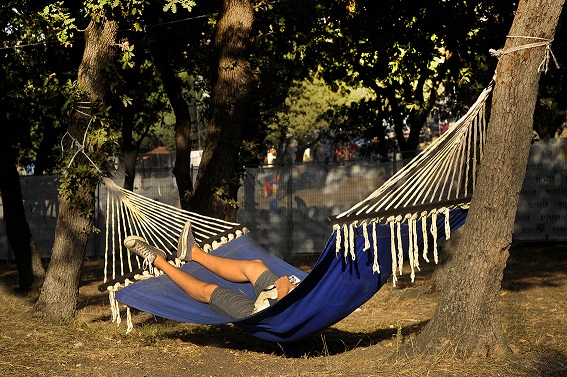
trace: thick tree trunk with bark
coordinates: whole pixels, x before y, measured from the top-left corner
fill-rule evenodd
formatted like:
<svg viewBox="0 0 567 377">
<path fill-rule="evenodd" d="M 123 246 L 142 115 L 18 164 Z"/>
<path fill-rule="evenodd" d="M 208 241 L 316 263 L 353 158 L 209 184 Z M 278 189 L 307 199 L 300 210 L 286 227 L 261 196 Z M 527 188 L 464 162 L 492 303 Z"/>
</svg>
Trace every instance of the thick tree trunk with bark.
<svg viewBox="0 0 567 377">
<path fill-rule="evenodd" d="M 94 208 L 94 195 L 97 182 L 91 175 L 78 172 L 75 184 L 76 190 L 73 194 L 73 198 L 63 196 L 61 200 L 52 255 L 42 292 L 35 306 L 38 313 L 46 319 L 55 322 L 68 322 L 74 318 L 78 301 L 79 284 L 89 235 L 92 229 L 92 222 L 88 209 Z M 118 25 L 116 21 L 104 20 L 99 23 L 91 21 L 85 32 L 85 48 L 82 62 L 79 68 L 78 79 L 78 86 L 85 91 L 92 102 L 101 101 L 107 90 L 106 69 L 114 54 L 114 49 Z M 83 135 L 89 122 L 88 118 L 77 113 L 73 116 L 68 130 L 70 135 L 77 140 L 83 140 Z M 70 171 L 80 165 L 89 163 L 78 154 L 74 165 L 70 166 Z"/>
<path fill-rule="evenodd" d="M 14 126 L 9 122 L 6 111 L 2 108 L 1 112 L 0 127 L 3 131 L 0 140 L 0 195 L 2 199 L 7 236 L 14 254 L 19 276 L 19 288 L 24 292 L 39 290 L 43 282 L 45 271 L 42 264 L 39 250 L 31 233 L 25 214 L 21 191 L 20 180 L 12 147 L 12 141 L 10 129 Z"/>
<path fill-rule="evenodd" d="M 242 167 L 239 158 L 243 140 L 243 129 L 248 126 L 250 102 L 250 96 L 252 80 L 249 63 L 248 49 L 253 21 L 253 7 L 250 0 L 223 0 L 218 22 L 214 45 L 216 57 L 211 98 L 211 118 L 208 124 L 203 155 L 193 194 L 190 199 L 190 207 L 192 211 L 233 221 L 236 216 L 236 201 Z"/>
<path fill-rule="evenodd" d="M 442 283 L 440 300 L 433 317 L 413 343 L 413 350 L 408 346 L 405 351 L 440 351 L 450 349 L 452 354 L 489 356 L 505 354 L 509 351 L 506 337 L 501 326 L 497 308 L 503 273 L 509 253 L 519 195 L 524 180 L 532 135 L 533 117 L 538 91 L 539 72 L 538 68 L 545 55 L 545 47 L 532 47 L 503 55 L 498 64 L 486 148 L 466 224 L 451 239 L 444 250 L 447 254 L 446 274 Z M 522 37 L 553 38 L 564 0 L 524 0 L 520 2 L 509 36 L 521 36 L 508 38 L 503 51 L 538 41 Z"/>
</svg>

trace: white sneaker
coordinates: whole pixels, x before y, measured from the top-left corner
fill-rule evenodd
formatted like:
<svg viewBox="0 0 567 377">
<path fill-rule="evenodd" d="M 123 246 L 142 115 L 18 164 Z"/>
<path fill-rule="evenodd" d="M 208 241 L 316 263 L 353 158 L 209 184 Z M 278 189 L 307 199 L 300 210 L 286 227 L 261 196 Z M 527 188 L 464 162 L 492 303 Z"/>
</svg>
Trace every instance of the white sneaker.
<svg viewBox="0 0 567 377">
<path fill-rule="evenodd" d="M 124 244 L 128 250 L 143 258 L 144 257 L 143 268 L 147 268 L 152 272 L 152 265 L 158 255 L 160 255 L 164 258 L 166 258 L 166 254 L 161 250 L 153 246 L 149 245 L 145 239 L 141 237 L 137 236 L 129 236 L 124 239 Z"/>
<path fill-rule="evenodd" d="M 192 249 L 194 245 L 198 246 L 196 242 L 192 233 L 190 221 L 187 221 L 181 233 L 178 241 L 178 245 L 176 257 L 181 260 L 188 262 L 192 260 Z"/>
</svg>

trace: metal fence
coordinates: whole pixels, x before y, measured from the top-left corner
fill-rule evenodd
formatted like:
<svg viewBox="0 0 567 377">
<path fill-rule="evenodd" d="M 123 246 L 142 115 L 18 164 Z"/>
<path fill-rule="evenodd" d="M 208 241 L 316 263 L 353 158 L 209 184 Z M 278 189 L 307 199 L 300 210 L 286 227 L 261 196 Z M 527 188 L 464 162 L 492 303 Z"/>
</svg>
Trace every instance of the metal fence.
<svg viewBox="0 0 567 377">
<path fill-rule="evenodd" d="M 335 215 L 349 208 L 377 188 L 402 166 L 402 162 L 379 162 L 351 161 L 343 165 L 319 163 L 272 165 L 247 168 L 238 197 L 239 209 L 237 213 L 237 221 L 247 226 L 256 241 L 278 256 L 287 258 L 295 254 L 316 254 L 323 250 L 332 229 L 325 221 L 327 216 Z M 49 257 L 53 245 L 58 209 L 57 185 L 55 176 L 22 176 L 20 180 L 26 214 L 33 235 L 44 258 Z M 174 177 L 170 168 L 145 169 L 137 172 L 134 191 L 149 198 L 178 207 L 179 195 Z M 101 231 L 92 234 L 88 244 L 87 255 L 91 257 L 103 257 L 105 244 L 105 213 L 106 193 L 102 187 L 97 192 L 97 209 L 93 224 Z M 2 224 L 0 228 L 0 260 L 12 260 L 13 256 Z M 117 184 L 122 185 L 122 178 L 118 174 L 114 179 Z M 0 218 L 3 224 L 3 207 L 0 200 Z M 192 175 L 196 177 L 197 167 Z"/>
<path fill-rule="evenodd" d="M 333 229 L 324 221 L 330 216 L 339 214 L 366 197 L 384 183 L 404 163 L 351 161 L 343 165 L 319 163 L 269 166 L 258 168 L 248 168 L 238 199 L 242 206 L 237 213 L 237 221 L 246 225 L 251 231 L 256 241 L 278 256 L 287 258 L 295 254 L 316 254 L 322 251 Z"/>
<path fill-rule="evenodd" d="M 322 251 L 332 230 L 325 220 L 328 216 L 337 215 L 357 203 L 378 188 L 393 174 L 403 166 L 403 161 L 392 162 L 364 161 L 353 160 L 343 164 L 308 163 L 302 164 L 272 165 L 247 168 L 238 197 L 239 208 L 236 221 L 247 226 L 255 240 L 276 255 L 285 259 L 297 254 L 317 254 Z M 514 238 L 521 241 L 567 241 L 567 204 L 565 200 L 567 189 L 567 139 L 553 139 L 533 144 L 526 178 L 519 202 Z M 57 182 L 55 176 L 21 176 L 21 184 L 26 215 L 33 235 L 44 257 L 49 257 L 53 243 L 58 210 Z M 137 193 L 174 206 L 179 206 L 179 196 L 173 175 L 170 168 L 146 169 L 137 172 L 134 189 Z M 97 192 L 97 208 L 94 224 L 102 231 L 92 234 L 88 244 L 87 255 L 93 257 L 103 257 L 105 244 L 105 190 L 100 188 Z M 13 257 L 5 232 L 2 204 L 0 200 L 0 261 L 11 261 Z M 123 180 L 117 175 L 116 181 L 120 186 Z"/>
</svg>

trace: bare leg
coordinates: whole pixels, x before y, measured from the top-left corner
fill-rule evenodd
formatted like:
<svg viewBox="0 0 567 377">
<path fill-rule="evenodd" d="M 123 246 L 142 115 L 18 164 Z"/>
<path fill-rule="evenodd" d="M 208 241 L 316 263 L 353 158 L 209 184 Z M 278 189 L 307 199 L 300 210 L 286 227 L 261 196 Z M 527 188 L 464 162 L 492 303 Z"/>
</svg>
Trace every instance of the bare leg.
<svg viewBox="0 0 567 377">
<path fill-rule="evenodd" d="M 268 269 L 262 261 L 258 260 L 239 260 L 211 255 L 202 251 L 199 247 L 195 246 L 192 251 L 194 260 L 201 264 L 212 272 L 225 279 L 235 282 L 250 282 L 254 284 L 259 276 Z M 160 255 L 157 255 L 153 263 L 155 267 L 161 270 L 177 285 L 189 296 L 198 301 L 209 304 L 213 291 L 219 286 L 205 282 L 182 270 L 172 265 L 164 258 Z M 274 282 L 278 292 L 278 301 L 286 295 L 297 286 L 292 284 L 285 275 Z"/>
<path fill-rule="evenodd" d="M 154 266 L 162 271 L 188 295 L 198 301 L 209 304 L 212 292 L 218 287 L 217 285 L 204 282 L 167 262 L 161 255 L 158 255 L 154 261 Z"/>
<path fill-rule="evenodd" d="M 197 246 L 193 246 L 192 251 L 192 257 L 193 261 L 197 262 L 215 274 L 224 279 L 234 282 L 249 282 L 253 285 L 255 284 L 258 277 L 269 268 L 260 260 L 239 260 L 212 255 L 205 252 Z"/>
</svg>

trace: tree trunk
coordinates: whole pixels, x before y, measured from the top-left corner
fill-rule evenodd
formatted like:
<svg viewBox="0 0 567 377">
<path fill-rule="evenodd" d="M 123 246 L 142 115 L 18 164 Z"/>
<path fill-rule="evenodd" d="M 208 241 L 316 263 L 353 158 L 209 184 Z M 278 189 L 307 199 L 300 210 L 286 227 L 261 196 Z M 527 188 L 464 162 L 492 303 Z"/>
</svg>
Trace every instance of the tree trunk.
<svg viewBox="0 0 567 377">
<path fill-rule="evenodd" d="M 459 355 L 467 356 L 471 355 L 488 356 L 505 354 L 509 351 L 507 340 L 501 326 L 497 308 L 503 273 L 509 253 L 519 195 L 524 179 L 532 135 L 534 109 L 537 97 L 539 76 L 538 67 L 545 56 L 545 47 L 532 47 L 503 55 L 498 64 L 486 147 L 466 225 L 452 237 L 445 250 L 448 254 L 447 268 L 449 282 L 442 284 L 440 300 L 433 317 L 413 343 L 413 351 L 449 350 Z M 521 0 L 509 36 L 526 36 L 553 39 L 564 0 Z M 532 43 L 534 39 L 521 38 L 508 38 L 504 50 Z M 412 351 L 409 345 L 405 351 Z"/>
<path fill-rule="evenodd" d="M 138 152 L 136 149 L 124 149 L 124 162 L 125 172 L 123 188 L 132 191 L 134 190 L 135 174 L 135 169 Z"/>
<path fill-rule="evenodd" d="M 168 61 L 167 51 L 163 48 L 164 44 L 160 42 L 159 35 L 154 35 L 152 40 L 149 45 L 155 68 L 161 80 L 171 105 L 176 118 L 175 127 L 175 133 L 176 153 L 175 166 L 173 170 L 178 188 L 180 199 L 181 208 L 189 211 L 189 197 L 193 190 L 193 186 L 191 176 L 191 118 L 187 101 L 183 97 L 182 92 L 182 88 L 180 80 L 176 75 Z"/>
<path fill-rule="evenodd" d="M 208 124 L 203 155 L 193 194 L 190 200 L 191 210 L 199 213 L 229 220 L 235 220 L 237 210 L 236 201 L 242 170 L 242 164 L 239 157 L 243 141 L 243 128 L 252 126 L 247 123 L 249 116 L 252 76 L 250 71 L 248 49 L 253 21 L 253 7 L 250 0 L 224 0 L 217 25 L 214 48 L 216 57 L 214 69 L 213 86 L 211 96 L 211 119 Z"/>
<path fill-rule="evenodd" d="M 35 306 L 38 313 L 48 320 L 55 322 L 68 322 L 74 318 L 78 301 L 79 284 L 86 251 L 87 241 L 92 228 L 91 212 L 94 207 L 94 196 L 97 182 L 93 175 L 84 172 L 89 163 L 78 154 L 74 164 L 64 173 L 76 176 L 73 183 L 74 190 L 71 197 L 63 195 L 61 200 L 52 255 L 42 292 Z M 94 107 L 94 102 L 102 100 L 107 90 L 106 70 L 113 57 L 117 30 L 117 21 L 104 20 L 97 24 L 92 19 L 85 32 L 85 50 L 78 74 L 78 86 L 86 92 Z M 83 140 L 89 120 L 77 113 L 72 117 L 68 133 L 77 140 Z"/>
<path fill-rule="evenodd" d="M 2 109 L 1 128 L 6 128 L 0 133 L 4 136 L 0 139 L 0 195 L 2 199 L 7 236 L 14 254 L 19 276 L 19 287 L 23 292 L 38 291 L 43 283 L 45 273 L 40 256 L 40 252 L 31 233 L 26 217 L 23 203 L 19 176 L 13 151 L 11 134 L 10 130 L 12 126 L 9 122 L 6 111 Z"/>
<path fill-rule="evenodd" d="M 123 188 L 132 191 L 134 190 L 135 174 L 136 161 L 138 153 L 138 145 L 134 143 L 133 136 L 134 112 L 131 105 L 128 107 L 123 109 L 122 126 L 122 150 L 124 154 L 124 169 L 125 171 Z"/>
</svg>

